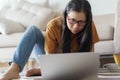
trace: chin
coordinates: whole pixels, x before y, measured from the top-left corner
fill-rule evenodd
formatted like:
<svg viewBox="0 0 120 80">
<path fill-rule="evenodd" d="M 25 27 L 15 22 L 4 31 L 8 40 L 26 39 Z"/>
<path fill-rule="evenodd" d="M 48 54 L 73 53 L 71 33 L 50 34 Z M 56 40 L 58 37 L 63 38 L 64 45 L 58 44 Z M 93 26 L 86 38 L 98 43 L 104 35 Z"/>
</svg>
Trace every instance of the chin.
<svg viewBox="0 0 120 80">
<path fill-rule="evenodd" d="M 72 31 L 73 34 L 77 34 L 79 32 Z"/>
</svg>

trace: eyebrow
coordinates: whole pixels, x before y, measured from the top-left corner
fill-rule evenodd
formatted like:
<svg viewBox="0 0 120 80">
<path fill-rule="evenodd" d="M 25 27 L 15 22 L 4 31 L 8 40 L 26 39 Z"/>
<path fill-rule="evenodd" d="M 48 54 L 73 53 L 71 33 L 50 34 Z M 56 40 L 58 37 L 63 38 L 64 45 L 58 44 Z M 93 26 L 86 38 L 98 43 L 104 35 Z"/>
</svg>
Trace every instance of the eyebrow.
<svg viewBox="0 0 120 80">
<path fill-rule="evenodd" d="M 74 18 L 70 18 L 73 20 L 77 21 L 81 21 L 85 22 L 87 20 L 79 20 L 81 19 L 77 20 Z"/>
<path fill-rule="evenodd" d="M 83 19 L 76 20 L 75 18 L 71 18 L 68 14 L 68 18 L 73 19 L 77 21 L 87 21 L 85 20 L 81 20 Z"/>
</svg>

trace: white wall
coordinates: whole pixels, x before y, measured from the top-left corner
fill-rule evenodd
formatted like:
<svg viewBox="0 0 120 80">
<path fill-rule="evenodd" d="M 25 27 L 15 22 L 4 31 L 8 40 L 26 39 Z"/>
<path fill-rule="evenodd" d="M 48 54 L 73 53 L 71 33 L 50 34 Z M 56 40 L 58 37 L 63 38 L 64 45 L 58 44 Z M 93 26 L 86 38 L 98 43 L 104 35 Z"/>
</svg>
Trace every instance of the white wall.
<svg viewBox="0 0 120 80">
<path fill-rule="evenodd" d="M 117 0 L 87 0 L 91 2 L 90 3 L 92 7 L 92 9 L 93 15 L 97 15 L 110 14 L 115 12 L 115 4 Z M 49 0 L 51 6 L 51 3 L 53 7 L 56 6 L 57 8 L 59 7 L 55 5 L 60 5 L 61 5 L 60 9 L 65 7 L 65 6 L 69 0 Z M 1 9 L 1 8 L 5 6 L 5 5 L 9 5 L 13 3 L 11 2 L 18 1 L 20 0 L 0 0 L 0 11 Z M 35 0 L 36 1 L 38 2 L 39 1 L 41 2 L 41 0 Z M 30 0 L 32 1 L 34 0 L 32 0 Z"/>
<path fill-rule="evenodd" d="M 115 11 L 115 7 L 117 0 L 88 0 L 90 3 L 92 7 L 93 16 L 94 15 L 98 15 L 109 14 L 113 14 Z"/>
<path fill-rule="evenodd" d="M 92 9 L 93 15 L 100 15 L 109 14 L 113 14 L 115 11 L 115 5 L 117 0 L 87 0 L 90 2 Z M 55 8 L 60 9 L 62 9 L 60 10 L 64 9 L 69 0 L 49 0 L 49 3 L 50 7 L 54 9 L 54 8 L 57 9 Z M 61 5 L 63 6 L 60 6 Z"/>
</svg>

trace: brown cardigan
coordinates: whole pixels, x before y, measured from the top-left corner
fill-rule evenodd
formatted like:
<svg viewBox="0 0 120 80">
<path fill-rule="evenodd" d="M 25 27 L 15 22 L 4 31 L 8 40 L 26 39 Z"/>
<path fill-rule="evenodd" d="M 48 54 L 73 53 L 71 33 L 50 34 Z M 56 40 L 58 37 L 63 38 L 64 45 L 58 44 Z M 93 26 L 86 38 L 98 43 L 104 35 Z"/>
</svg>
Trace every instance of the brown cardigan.
<svg viewBox="0 0 120 80">
<path fill-rule="evenodd" d="M 45 49 L 46 53 L 52 54 L 53 53 L 58 53 L 62 52 L 61 43 L 62 45 L 61 41 L 62 43 L 62 35 L 63 21 L 62 17 L 58 17 L 54 19 L 49 22 L 47 26 L 45 40 Z M 77 52 L 79 47 L 78 43 L 77 42 L 77 38 L 75 34 L 72 34 L 71 41 L 71 52 Z M 95 42 L 99 41 L 98 35 L 95 27 L 94 23 L 92 23 L 92 35 L 93 37 L 92 42 L 93 46 Z"/>
</svg>

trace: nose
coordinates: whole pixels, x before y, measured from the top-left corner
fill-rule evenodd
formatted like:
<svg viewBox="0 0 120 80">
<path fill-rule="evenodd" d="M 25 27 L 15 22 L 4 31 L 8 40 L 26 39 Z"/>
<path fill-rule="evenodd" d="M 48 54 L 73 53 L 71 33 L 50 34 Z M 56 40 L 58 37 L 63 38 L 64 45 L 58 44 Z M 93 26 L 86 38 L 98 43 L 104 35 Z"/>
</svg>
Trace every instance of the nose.
<svg viewBox="0 0 120 80">
<path fill-rule="evenodd" d="M 73 28 L 76 29 L 78 29 L 78 25 L 79 26 L 77 22 L 76 24 L 74 24 Z"/>
</svg>

